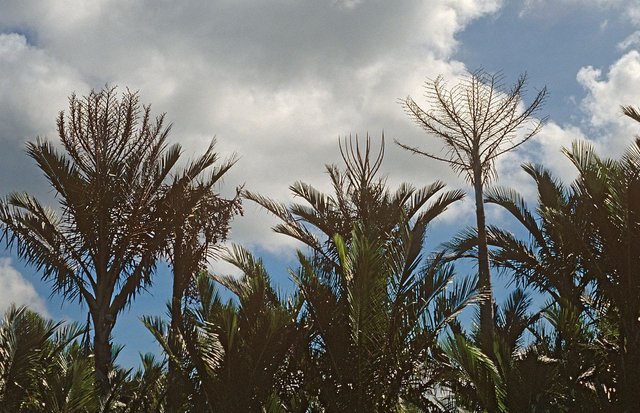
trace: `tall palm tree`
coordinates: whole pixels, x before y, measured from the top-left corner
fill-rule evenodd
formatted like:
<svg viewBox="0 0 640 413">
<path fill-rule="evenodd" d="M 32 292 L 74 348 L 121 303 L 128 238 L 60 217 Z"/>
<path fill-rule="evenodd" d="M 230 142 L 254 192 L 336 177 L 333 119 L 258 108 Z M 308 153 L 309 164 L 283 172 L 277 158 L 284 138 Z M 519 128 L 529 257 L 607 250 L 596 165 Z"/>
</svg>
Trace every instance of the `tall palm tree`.
<svg viewBox="0 0 640 413">
<path fill-rule="evenodd" d="M 549 345 L 548 355 L 562 361 L 564 370 L 562 377 L 567 391 L 584 401 L 583 405 L 599 403 L 604 408 L 632 411 L 637 390 L 635 372 L 640 366 L 638 328 L 640 286 L 635 277 L 640 260 L 635 246 L 638 241 L 638 227 L 636 209 L 640 208 L 640 199 L 635 192 L 640 183 L 640 142 L 636 142 L 620 160 L 603 159 L 597 156 L 591 146 L 585 143 L 575 143 L 565 153 L 579 171 L 578 179 L 567 189 L 541 167 L 525 165 L 525 169 L 536 181 L 539 194 L 538 223 L 517 192 L 498 187 L 488 193 L 487 200 L 502 206 L 521 222 L 531 235 L 531 241 L 527 243 L 498 228 L 489 228 L 489 242 L 497 247 L 493 255 L 495 265 L 511 270 L 516 279 L 549 294 L 555 302 L 552 324 L 555 328 L 553 345 Z M 458 249 L 463 250 L 476 242 L 469 239 L 467 244 L 458 241 Z"/>
<path fill-rule="evenodd" d="M 384 155 L 384 141 L 377 156 L 372 156 L 369 137 L 363 152 L 355 139 L 341 144 L 340 149 L 346 167 L 344 172 L 332 165 L 326 167 L 336 194 L 326 196 L 308 184 L 298 182 L 291 187 L 292 192 L 306 201 L 309 205 L 297 204 L 287 206 L 252 193 L 246 193 L 247 197 L 263 206 L 283 221 L 274 229 L 301 241 L 311 248 L 311 257 L 299 253 L 301 267 L 295 278 L 305 303 L 306 319 L 310 329 L 310 351 L 313 364 L 306 374 L 321 404 L 329 411 L 394 411 L 400 408 L 400 395 L 408 392 L 408 387 L 425 385 L 422 378 L 414 380 L 419 365 L 425 365 L 440 333 L 462 308 L 475 299 L 475 286 L 471 279 L 448 288 L 454 275 L 453 269 L 444 263 L 441 254 L 428 259 L 423 255 L 424 239 L 428 225 L 451 204 L 462 198 L 461 191 L 448 191 L 436 196 L 445 186 L 439 182 L 418 190 L 405 183 L 392 193 L 388 190 L 384 179 L 377 176 Z"/>
<path fill-rule="evenodd" d="M 442 141 L 447 153 L 441 156 L 397 142 L 402 147 L 413 153 L 448 163 L 453 170 L 464 176 L 473 187 L 475 195 L 479 283 L 488 298 L 480 304 L 480 319 L 485 353 L 490 354 L 493 340 L 493 304 L 483 196 L 484 187 L 496 174 L 494 163 L 498 157 L 517 148 L 535 135 L 540 129 L 543 121 L 533 118 L 541 107 L 546 96 L 546 87 L 539 91 L 529 105 L 521 107 L 523 95 L 526 89 L 527 79 L 523 74 L 509 90 L 502 86 L 502 76 L 479 70 L 471 73 L 461 82 L 448 89 L 442 76 L 427 82 L 425 86 L 429 107 L 425 111 L 409 96 L 402 102 L 408 115 L 424 130 Z"/>
<path fill-rule="evenodd" d="M 48 209 L 34 197 L 25 193 L 13 193 L 1 204 L 0 213 L 4 237 L 10 246 L 15 247 L 19 256 L 42 271 L 43 279 L 52 282 L 53 290 L 67 299 L 81 301 L 87 305 L 93 327 L 93 348 L 98 382 L 105 388 L 111 363 L 111 333 L 119 315 L 141 290 L 150 285 L 156 262 L 165 247 L 169 230 L 167 208 L 163 187 L 180 156 L 180 146 L 167 147 L 166 142 L 170 128 L 164 125 L 164 115 L 152 119 L 149 106 L 141 107 L 137 93 L 126 91 L 119 100 L 115 88 L 106 88 L 81 98 L 72 95 L 69 100 L 69 113 L 58 116 L 57 129 L 64 154 L 51 142 L 40 140 L 26 144 L 28 155 L 34 159 L 54 190 L 59 203 L 59 209 Z"/>
</svg>

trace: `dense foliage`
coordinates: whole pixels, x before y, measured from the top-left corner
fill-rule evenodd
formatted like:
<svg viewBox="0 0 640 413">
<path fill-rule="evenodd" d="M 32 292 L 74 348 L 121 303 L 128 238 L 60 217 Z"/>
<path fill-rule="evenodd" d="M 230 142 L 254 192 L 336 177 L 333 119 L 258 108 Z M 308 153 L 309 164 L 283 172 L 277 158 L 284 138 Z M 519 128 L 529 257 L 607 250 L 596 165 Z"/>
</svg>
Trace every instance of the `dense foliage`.
<svg viewBox="0 0 640 413">
<path fill-rule="evenodd" d="M 481 237 L 477 228 L 464 229 L 444 246 L 426 244 L 431 223 L 466 195 L 437 181 L 420 188 L 404 183 L 393 189 L 380 174 L 384 156 L 384 138 L 376 154 L 370 140 L 346 139 L 339 144 L 344 165 L 326 166 L 332 190 L 328 195 L 301 181 L 289 188 L 302 203 L 283 204 L 257 193 L 238 190 L 235 197 L 225 200 L 214 188 L 236 159 L 220 161 L 212 147 L 182 169 L 177 167 L 181 149 L 166 144 L 169 130 L 129 91 L 120 100 L 112 88 L 81 98 L 71 97 L 69 114 L 57 120 L 62 147 L 43 141 L 28 144 L 28 152 L 53 186 L 61 205 L 51 210 L 28 194 L 11 194 L 1 202 L 2 238 L 65 298 L 87 304 L 91 322 L 86 326 L 50 321 L 24 307 L 11 307 L 0 322 L 0 412 L 413 412 L 635 412 L 640 402 L 640 138 L 618 159 L 602 159 L 587 143 L 577 142 L 564 153 L 579 173 L 572 183 L 562 183 L 542 165 L 523 165 L 538 190 L 537 205 L 532 210 L 515 190 L 499 186 L 482 188 L 482 203 L 495 204 L 522 226 L 522 238 L 500 226 L 488 226 Z M 222 250 L 232 218 L 241 212 L 240 199 L 259 204 L 280 220 L 274 231 L 302 242 L 297 266 L 289 271 L 295 286 L 288 296 L 277 291 L 261 259 L 237 244 Z M 110 335 L 118 316 L 153 280 L 160 259 L 170 264 L 174 283 L 167 317 L 143 317 L 140 334 L 153 334 L 163 354 L 143 356 L 136 372 L 117 365 L 118 347 Z M 456 260 L 483 257 L 483 239 L 491 266 L 513 281 L 509 297 L 491 312 L 491 328 L 483 327 L 479 306 L 491 301 L 490 284 L 456 270 Z M 206 263 L 221 258 L 239 269 L 239 277 L 208 273 Z M 476 321 L 463 323 L 458 316 L 466 308 L 476 309 Z M 640 113 L 627 106 L 623 113 L 640 122 Z"/>
</svg>

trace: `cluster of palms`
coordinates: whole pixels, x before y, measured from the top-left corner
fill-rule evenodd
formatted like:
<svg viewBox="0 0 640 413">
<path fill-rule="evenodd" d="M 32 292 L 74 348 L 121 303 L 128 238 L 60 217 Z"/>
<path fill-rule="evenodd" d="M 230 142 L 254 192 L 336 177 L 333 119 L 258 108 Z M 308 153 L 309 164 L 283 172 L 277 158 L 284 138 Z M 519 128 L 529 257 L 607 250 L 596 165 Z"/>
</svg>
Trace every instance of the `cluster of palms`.
<svg viewBox="0 0 640 413">
<path fill-rule="evenodd" d="M 498 78 L 477 71 L 458 89 L 447 90 L 439 78 L 432 82 L 432 107 L 425 112 L 408 97 L 405 108 L 422 127 L 443 140 L 451 156 L 441 157 L 401 144 L 408 150 L 447 162 L 468 178 L 476 196 L 477 228 L 466 230 L 443 247 L 424 245 L 428 227 L 442 212 L 465 196 L 461 190 L 446 191 L 441 181 L 419 188 L 404 183 L 393 191 L 380 176 L 385 142 L 376 153 L 370 141 L 344 140 L 339 147 L 345 166 L 326 166 L 333 190 L 329 195 L 299 181 L 290 190 L 305 202 L 287 205 L 245 190 L 226 200 L 214 188 L 236 159 L 219 162 L 212 145 L 202 156 L 179 168 L 180 147 L 166 145 L 169 129 L 128 91 L 120 100 L 112 88 L 81 98 L 71 97 L 69 114 L 58 117 L 58 129 L 64 154 L 49 142 L 29 143 L 28 151 L 54 188 L 60 202 L 59 209 L 49 209 L 27 194 L 12 194 L 0 205 L 3 239 L 66 298 L 84 303 L 89 310 L 89 326 L 54 323 L 25 308 L 11 308 L 0 323 L 0 409 L 15 412 L 384 412 L 485 411 L 489 412 L 636 411 L 640 389 L 640 268 L 640 139 L 618 160 L 600 159 L 589 145 L 576 143 L 566 154 L 580 174 L 568 187 L 540 165 L 523 166 L 538 187 L 538 206 L 533 213 L 516 191 L 489 186 L 495 157 L 520 145 L 539 130 L 539 122 L 522 131 L 544 99 L 544 89 L 523 112 L 520 106 L 524 77 L 509 91 L 500 90 Z M 222 250 L 232 218 L 241 212 L 240 198 L 257 203 L 280 219 L 275 231 L 302 242 L 297 268 L 290 273 L 296 292 L 285 296 L 275 290 L 262 261 L 239 245 Z M 158 262 L 168 261 L 174 279 L 168 319 L 146 316 L 141 322 L 163 348 L 162 356 L 143 355 L 138 371 L 126 370 L 114 362 L 119 349 L 110 336 L 119 315 L 153 281 Z M 484 225 L 484 202 L 501 205 L 530 235 L 522 240 L 503 228 Z M 489 263 L 511 277 L 515 287 L 503 305 L 495 306 L 489 275 Z M 215 256 L 239 268 L 241 277 L 208 274 L 206 261 Z M 478 261 L 479 278 L 455 271 L 455 260 L 470 257 Z M 467 307 L 479 309 L 476 323 L 463 323 L 457 316 Z M 532 308 L 532 296 L 547 298 L 542 308 Z M 640 114 L 628 106 L 624 113 L 640 122 Z"/>
</svg>

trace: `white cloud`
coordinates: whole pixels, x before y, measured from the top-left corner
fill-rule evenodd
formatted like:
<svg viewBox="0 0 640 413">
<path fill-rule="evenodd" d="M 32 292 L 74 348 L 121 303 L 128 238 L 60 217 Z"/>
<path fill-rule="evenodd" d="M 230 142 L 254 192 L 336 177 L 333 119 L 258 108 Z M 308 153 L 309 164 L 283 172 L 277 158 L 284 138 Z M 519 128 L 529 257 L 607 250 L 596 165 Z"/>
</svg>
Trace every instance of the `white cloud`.
<svg viewBox="0 0 640 413">
<path fill-rule="evenodd" d="M 65 104 L 68 96 L 74 89 L 83 88 L 84 84 L 78 80 L 78 73 L 72 68 L 62 63 L 44 51 L 28 44 L 26 36 L 14 33 L 0 34 L 0 71 L 3 75 L 0 79 L 0 135 L 3 140 L 8 139 L 22 141 L 27 137 L 35 134 L 50 133 L 55 130 L 55 118 L 58 112 Z"/>
<path fill-rule="evenodd" d="M 577 176 L 577 172 L 574 167 L 562 152 L 563 148 L 571 149 L 572 142 L 588 140 L 580 128 L 572 125 L 559 125 L 553 122 L 549 122 L 537 137 L 533 146 L 533 150 L 528 153 L 532 156 L 532 162 L 541 164 L 548 168 L 556 177 L 567 183 L 572 181 Z"/>
<path fill-rule="evenodd" d="M 640 44 L 640 31 L 635 31 L 635 32 L 628 36 L 622 41 L 617 44 L 617 48 L 622 51 L 625 51 L 630 48 L 637 48 Z"/>
<path fill-rule="evenodd" d="M 24 142 L 40 136 L 55 137 L 55 121 L 57 114 L 67 103 L 67 96 L 74 90 L 85 89 L 84 83 L 80 81 L 78 72 L 58 60 L 43 50 L 28 44 L 26 37 L 17 33 L 7 34 L 0 33 L 0 127 L 0 143 L 2 147 L 0 154 L 0 189 L 3 193 L 7 191 L 42 190 L 43 186 L 33 178 L 37 176 L 32 168 L 24 166 L 29 162 L 24 153 Z"/>
<path fill-rule="evenodd" d="M 337 137 L 370 133 L 376 140 L 384 129 L 387 140 L 386 172 L 393 187 L 403 180 L 421 186 L 442 178 L 454 187 L 467 187 L 447 166 L 409 155 L 391 143 L 395 137 L 408 144 L 434 148 L 441 146 L 408 120 L 397 100 L 411 94 L 420 104 L 424 78 L 442 74 L 451 81 L 465 70 L 464 64 L 452 59 L 457 47 L 455 35 L 474 20 L 499 11 L 503 1 L 438 0 L 395 3 L 358 0 L 330 0 L 309 3 L 233 1 L 190 1 L 178 7 L 169 2 L 107 0 L 88 3 L 77 0 L 73 5 L 34 1 L 10 2 L 0 16 L 0 28 L 20 32 L 0 35 L 0 95 L 0 137 L 10 158 L 0 164 L 0 187 L 3 191 L 36 188 L 28 175 L 16 177 L 17 164 L 29 161 L 16 150 L 26 138 L 42 135 L 55 139 L 55 117 L 72 91 L 85 94 L 90 86 L 101 87 L 107 82 L 141 90 L 142 101 L 153 103 L 155 113 L 165 112 L 174 125 L 172 136 L 190 155 L 201 151 L 215 134 L 218 139 L 218 150 L 224 154 L 239 153 L 241 160 L 224 181 L 227 193 L 238 184 L 285 202 L 291 200 L 287 186 L 300 179 L 330 191 L 323 164 L 338 161 Z M 564 179 L 575 173 L 558 149 L 597 130 L 597 141 L 608 154 L 622 151 L 638 128 L 620 115 L 619 105 L 640 102 L 640 56 L 631 50 L 605 72 L 587 66 L 577 76 L 588 95 L 582 102 L 586 121 L 580 127 L 550 122 L 532 142 L 498 162 L 499 183 L 531 191 L 520 165 L 524 160 L 544 163 Z M 245 216 L 235 219 L 231 240 L 272 253 L 287 254 L 296 243 L 269 230 L 276 220 L 247 201 Z M 588 0 L 587 6 L 624 10 L 631 16 L 638 2 Z M 443 220 L 457 220 L 469 215 L 468 199 L 444 215 Z M 527 0 L 524 8 L 530 12 L 551 7 L 549 0 Z M 557 7 L 579 7 L 579 0 L 562 0 Z M 633 47 L 637 39 L 632 34 L 620 47 Z"/>
<path fill-rule="evenodd" d="M 449 78 L 464 71 L 464 64 L 451 59 L 458 45 L 454 36 L 475 19 L 498 11 L 502 0 L 439 0 L 402 2 L 334 0 L 312 2 L 192 1 L 177 5 L 171 2 L 111 0 L 69 3 L 35 1 L 10 2 L 0 17 L 0 30 L 16 30 L 23 34 L 8 34 L 19 56 L 13 63 L 5 63 L 0 112 L 6 114 L 5 126 L 20 140 L 42 133 L 54 139 L 55 113 L 66 107 L 65 98 L 72 90 L 84 95 L 90 86 L 102 87 L 106 82 L 141 90 L 142 101 L 153 103 L 154 112 L 167 112 L 167 118 L 175 124 L 171 135 L 191 154 L 201 151 L 216 134 L 220 153 L 239 153 L 241 160 L 224 182 L 227 189 L 244 183 L 248 188 L 284 201 L 291 199 L 287 187 L 298 179 L 328 189 L 323 164 L 338 160 L 337 137 L 352 134 L 379 136 L 384 128 L 388 139 L 386 170 L 420 186 L 452 175 L 442 167 L 421 162 L 406 162 L 407 155 L 392 144 L 393 138 L 423 142 L 424 134 L 408 120 L 396 100 L 410 94 L 419 98 L 425 77 L 443 74 Z M 246 205 L 246 216 L 235 220 L 232 240 L 278 252 L 291 246 L 284 236 L 270 234 L 271 220 L 252 205 Z M 0 174 L 9 180 L 13 173 L 0 165 Z M 47 94 L 35 89 L 42 83 L 49 85 Z M 17 91 L 4 93 L 13 83 Z M 6 182 L 18 190 L 16 182 Z"/>
<path fill-rule="evenodd" d="M 640 105 L 640 52 L 630 51 L 621 57 L 605 71 L 589 66 L 581 68 L 576 75 L 578 83 L 584 87 L 586 94 L 579 103 L 583 113 L 579 125 L 561 124 L 551 121 L 528 143 L 517 151 L 505 155 L 498 160 L 497 167 L 500 178 L 500 184 L 514 187 L 530 201 L 534 201 L 536 194 L 532 180 L 519 166 L 525 162 L 541 164 L 563 182 L 568 184 L 578 175 L 575 168 L 562 152 L 562 148 L 570 148 L 574 141 L 588 141 L 593 144 L 597 152 L 603 156 L 618 157 L 633 142 L 633 137 L 640 132 L 640 125 L 623 115 L 621 109 L 621 105 Z"/>
<path fill-rule="evenodd" d="M 12 304 L 19 306 L 24 305 L 35 311 L 47 317 L 48 315 L 45 302 L 38 294 L 32 284 L 23 277 L 21 273 L 16 270 L 12 265 L 10 258 L 0 258 L 0 284 L 2 287 L 0 290 L 0 315 Z"/>
<path fill-rule="evenodd" d="M 640 55 L 638 51 L 632 50 L 624 55 L 608 68 L 607 72 L 603 74 L 602 70 L 589 66 L 581 68 L 577 75 L 577 79 L 587 92 L 587 96 L 582 100 L 581 104 L 586 116 L 586 127 L 591 128 L 598 148 L 602 154 L 610 156 L 619 156 L 630 144 L 634 136 L 640 131 L 639 125 L 622 114 L 621 106 L 631 105 L 636 106 L 640 105 Z"/>
<path fill-rule="evenodd" d="M 640 125 L 622 114 L 621 105 L 640 106 L 640 53 L 634 50 L 623 55 L 605 71 L 589 66 L 581 68 L 576 75 L 578 83 L 584 87 L 586 95 L 580 102 L 583 116 L 580 125 L 562 124 L 551 121 L 528 143 L 516 152 L 508 154 L 499 159 L 497 166 L 502 183 L 516 188 L 530 201 L 534 201 L 535 191 L 532 180 L 519 167 L 522 163 L 527 162 L 542 164 L 564 183 L 570 183 L 576 176 L 578 172 L 562 152 L 562 148 L 569 148 L 574 141 L 588 141 L 593 144 L 597 152 L 603 156 L 618 157 L 631 143 L 640 130 Z"/>
</svg>

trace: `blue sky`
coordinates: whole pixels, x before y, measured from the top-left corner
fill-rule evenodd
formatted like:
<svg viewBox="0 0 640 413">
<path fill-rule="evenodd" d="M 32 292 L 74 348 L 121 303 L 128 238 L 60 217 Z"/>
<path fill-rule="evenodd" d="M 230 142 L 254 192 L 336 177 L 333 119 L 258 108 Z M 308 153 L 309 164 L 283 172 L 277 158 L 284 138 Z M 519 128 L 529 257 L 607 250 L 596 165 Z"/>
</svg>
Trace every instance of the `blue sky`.
<svg viewBox="0 0 640 413">
<path fill-rule="evenodd" d="M 170 139 L 183 145 L 186 158 L 202 152 L 216 135 L 221 154 L 237 153 L 241 159 L 219 190 L 230 195 L 238 184 L 283 201 L 291 201 L 287 186 L 300 179 L 328 191 L 324 163 L 338 162 L 337 137 L 353 134 L 379 136 L 384 130 L 388 145 L 384 170 L 392 187 L 404 180 L 422 186 L 440 178 L 456 188 L 466 184 L 443 166 L 411 156 L 391 144 L 393 138 L 437 150 L 439 146 L 408 120 L 397 100 L 411 94 L 420 104 L 424 79 L 442 74 L 452 82 L 467 69 L 502 70 L 507 84 L 527 71 L 531 93 L 546 84 L 550 95 L 543 112 L 549 115 L 549 122 L 535 140 L 498 163 L 499 184 L 513 186 L 532 199 L 532 186 L 518 167 L 524 161 L 543 162 L 564 180 L 572 179 L 573 170 L 558 151 L 575 139 L 590 139 L 603 154 L 618 155 L 640 129 L 620 115 L 619 105 L 640 103 L 640 2 L 633 0 L 425 0 L 421 1 L 327 0 L 303 3 L 289 0 L 192 0 L 181 2 L 142 0 L 69 0 L 64 2 L 0 0 L 0 194 L 27 190 L 52 205 L 56 200 L 32 162 L 24 155 L 24 143 L 39 136 L 55 140 L 55 115 L 66 108 L 68 96 L 74 91 L 81 95 L 107 84 L 139 90 L 142 102 L 151 103 L 154 113 L 165 112 L 174 125 Z M 26 267 L 9 250 L 0 252 L 0 312 L 12 302 L 26 304 L 53 317 L 86 322 L 86 311 L 77 303 L 63 303 L 33 269 Z M 231 241 L 243 244 L 265 260 L 275 282 L 284 289 L 291 288 L 287 268 L 294 266 L 295 243 L 270 231 L 274 220 L 254 205 L 245 204 L 245 215 L 234 222 Z M 153 340 L 137 320 L 142 314 L 163 315 L 171 286 L 168 270 L 160 268 L 153 289 L 139 297 L 118 321 L 114 341 L 127 344 L 119 360 L 126 365 L 136 364 L 137 353 L 154 349 Z M 473 210 L 469 199 L 448 211 L 431 231 L 431 248 L 473 222 Z M 511 224 L 500 211 L 489 209 L 490 221 Z M 212 271 L 234 273 L 230 267 L 213 262 Z M 504 282 L 496 279 L 498 299 L 504 296 Z M 467 265 L 461 273 L 474 270 Z"/>
</svg>

